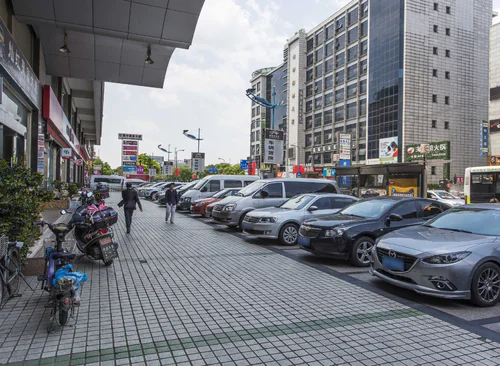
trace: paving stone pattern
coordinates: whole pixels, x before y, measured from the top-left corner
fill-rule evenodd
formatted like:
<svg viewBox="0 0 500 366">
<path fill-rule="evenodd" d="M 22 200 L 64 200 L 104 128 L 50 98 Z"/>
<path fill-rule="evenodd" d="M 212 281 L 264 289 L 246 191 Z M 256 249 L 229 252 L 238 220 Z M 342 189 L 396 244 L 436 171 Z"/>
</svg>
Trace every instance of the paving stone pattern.
<svg viewBox="0 0 500 366">
<path fill-rule="evenodd" d="M 115 227 L 115 239 L 120 245 L 120 257 L 110 268 L 83 258 L 75 263 L 75 268 L 86 272 L 90 277 L 83 289 L 81 306 L 66 326 L 47 334 L 50 309 L 43 308 L 49 296 L 38 288 L 33 292 L 23 284 L 23 296 L 9 301 L 0 313 L 0 363 L 12 365 L 81 365 L 85 364 L 118 365 L 328 365 L 500 365 L 500 348 L 498 344 L 469 332 L 258 246 L 250 244 L 226 231 L 215 229 L 193 218 L 178 214 L 174 225 L 164 222 L 164 208 L 144 202 L 145 213 L 135 212 L 131 235 L 126 235 L 122 211 Z M 116 205 L 119 194 L 113 194 L 107 204 Z M 36 278 L 29 277 L 30 285 L 37 286 Z"/>
</svg>

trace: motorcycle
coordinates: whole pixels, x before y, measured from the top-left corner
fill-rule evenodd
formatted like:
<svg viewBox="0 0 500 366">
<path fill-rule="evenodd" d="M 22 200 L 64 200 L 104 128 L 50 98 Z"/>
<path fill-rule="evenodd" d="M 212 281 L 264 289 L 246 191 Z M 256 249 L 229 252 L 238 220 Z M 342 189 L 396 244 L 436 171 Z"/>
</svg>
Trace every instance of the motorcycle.
<svg viewBox="0 0 500 366">
<path fill-rule="evenodd" d="M 93 260 L 102 260 L 105 266 L 110 266 L 118 255 L 117 249 L 118 243 L 113 242 L 113 232 L 111 226 L 117 222 L 118 218 L 117 212 L 111 207 L 106 206 L 104 201 L 96 202 L 89 191 L 86 207 L 83 205 L 76 209 L 70 221 L 74 228 L 74 236 L 76 240 L 76 245 L 80 252 L 81 252 L 89 258 Z M 62 210 L 65 214 L 69 212 Z"/>
</svg>

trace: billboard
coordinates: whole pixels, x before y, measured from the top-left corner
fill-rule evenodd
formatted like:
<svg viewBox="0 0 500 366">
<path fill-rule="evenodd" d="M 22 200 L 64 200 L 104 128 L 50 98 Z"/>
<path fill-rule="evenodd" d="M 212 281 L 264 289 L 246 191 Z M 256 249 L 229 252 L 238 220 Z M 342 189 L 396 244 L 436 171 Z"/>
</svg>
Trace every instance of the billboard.
<svg viewBox="0 0 500 366">
<path fill-rule="evenodd" d="M 266 129 L 264 137 L 264 164 L 282 164 L 283 160 L 283 152 L 284 132 L 280 130 Z"/>
<path fill-rule="evenodd" d="M 424 161 L 424 155 L 426 160 L 450 160 L 450 141 L 441 141 L 439 142 L 433 142 L 421 144 L 414 144 L 406 145 L 405 150 L 405 161 L 407 162 L 420 161 Z"/>
<path fill-rule="evenodd" d="M 341 133 L 339 135 L 339 160 L 351 160 L 351 134 L 347 134 Z"/>
<path fill-rule="evenodd" d="M 379 164 L 389 164 L 398 162 L 399 149 L 398 142 L 398 137 L 397 136 L 393 137 L 385 138 L 379 140 Z"/>
<path fill-rule="evenodd" d="M 481 121 L 481 125 L 480 146 L 480 156 L 483 156 L 488 155 L 489 141 L 489 129 L 490 125 L 488 121 Z"/>
<path fill-rule="evenodd" d="M 489 126 L 490 130 L 490 134 L 500 133 L 500 119 L 496 119 L 494 120 L 490 120 L 490 124 Z"/>
<path fill-rule="evenodd" d="M 122 171 L 127 175 L 134 174 L 138 174 L 137 168 L 138 156 L 139 152 L 138 151 L 138 140 L 142 140 L 142 135 L 136 134 L 127 134 L 119 133 L 119 139 L 122 139 L 122 148 L 121 152 L 122 160 Z"/>
<path fill-rule="evenodd" d="M 205 168 L 205 153 L 193 152 L 191 154 L 191 170 L 194 172 L 204 172 Z"/>
<path fill-rule="evenodd" d="M 126 139 L 133 140 L 142 140 L 142 134 L 137 134 L 123 133 L 119 133 L 118 135 L 118 139 L 122 139 L 122 140 Z"/>
</svg>

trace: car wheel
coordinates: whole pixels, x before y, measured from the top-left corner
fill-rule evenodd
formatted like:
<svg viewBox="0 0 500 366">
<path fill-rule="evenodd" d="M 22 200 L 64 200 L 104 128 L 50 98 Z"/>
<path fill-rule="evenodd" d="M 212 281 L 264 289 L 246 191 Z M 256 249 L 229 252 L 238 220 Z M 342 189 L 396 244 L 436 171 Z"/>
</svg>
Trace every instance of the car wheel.
<svg viewBox="0 0 500 366">
<path fill-rule="evenodd" d="M 489 262 L 491 263 L 486 263 L 480 266 L 476 271 L 473 278 L 471 288 L 471 301 L 476 305 L 482 307 L 488 307 L 493 306 L 500 300 L 500 269 L 496 264 Z"/>
<path fill-rule="evenodd" d="M 287 224 L 285 224 L 281 229 L 279 235 L 279 239 L 283 245 L 296 245 L 298 241 L 299 231 L 298 225 L 291 223 Z"/>
<path fill-rule="evenodd" d="M 374 241 L 368 237 L 360 237 L 356 241 L 351 248 L 350 257 L 350 263 L 355 266 L 360 267 L 365 267 L 369 266 L 371 257 L 371 251 L 374 245 Z"/>
</svg>

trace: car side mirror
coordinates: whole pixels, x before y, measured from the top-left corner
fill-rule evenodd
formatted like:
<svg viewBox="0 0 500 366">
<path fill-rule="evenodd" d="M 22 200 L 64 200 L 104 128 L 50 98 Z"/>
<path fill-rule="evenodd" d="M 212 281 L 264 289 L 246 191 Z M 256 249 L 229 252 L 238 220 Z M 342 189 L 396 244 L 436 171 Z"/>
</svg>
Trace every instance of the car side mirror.
<svg viewBox="0 0 500 366">
<path fill-rule="evenodd" d="M 394 214 L 390 214 L 389 219 L 391 221 L 396 221 L 394 222 L 401 221 L 403 220 L 403 218 L 401 215 L 397 214 L 392 213 Z"/>
<path fill-rule="evenodd" d="M 309 212 L 313 212 L 318 210 L 318 207 L 313 205 L 314 206 L 310 206 L 308 209 Z"/>
<path fill-rule="evenodd" d="M 60 211 L 60 214 L 63 215 L 67 214 L 68 212 L 67 211 L 63 209 L 63 210 Z"/>
<path fill-rule="evenodd" d="M 201 192 L 207 192 L 208 190 L 208 188 L 207 187 L 203 187 L 201 190 Z"/>
</svg>

